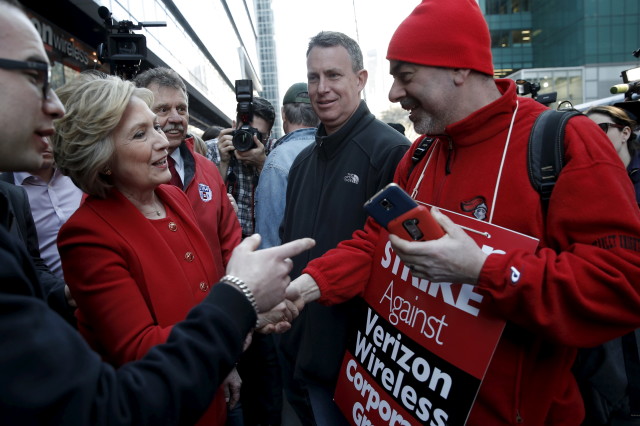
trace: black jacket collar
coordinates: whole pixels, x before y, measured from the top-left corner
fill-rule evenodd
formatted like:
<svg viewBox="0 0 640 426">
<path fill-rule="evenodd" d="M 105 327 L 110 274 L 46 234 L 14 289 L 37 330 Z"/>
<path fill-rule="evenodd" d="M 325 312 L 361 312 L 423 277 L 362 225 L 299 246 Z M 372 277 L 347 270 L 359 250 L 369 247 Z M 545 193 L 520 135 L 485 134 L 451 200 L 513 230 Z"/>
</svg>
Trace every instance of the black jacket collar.
<svg viewBox="0 0 640 426">
<path fill-rule="evenodd" d="M 333 158 L 343 145 L 352 138 L 372 121 L 376 119 L 370 112 L 365 102 L 361 100 L 359 106 L 346 123 L 337 131 L 331 135 L 327 135 L 325 127 L 323 123 L 319 125 L 315 138 L 316 146 L 321 157 L 328 159 Z"/>
</svg>

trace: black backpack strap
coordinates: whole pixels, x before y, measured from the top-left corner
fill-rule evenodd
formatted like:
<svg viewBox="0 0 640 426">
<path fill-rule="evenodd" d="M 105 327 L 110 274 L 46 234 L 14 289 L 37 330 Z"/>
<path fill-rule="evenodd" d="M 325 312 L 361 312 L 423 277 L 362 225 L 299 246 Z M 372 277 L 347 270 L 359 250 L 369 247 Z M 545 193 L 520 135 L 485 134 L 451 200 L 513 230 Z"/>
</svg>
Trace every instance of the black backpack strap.
<svg viewBox="0 0 640 426">
<path fill-rule="evenodd" d="M 625 369 L 627 377 L 627 390 L 629 401 L 630 415 L 633 417 L 640 417 L 640 358 L 637 338 L 636 333 L 639 331 L 637 330 L 621 337 L 622 341 L 622 346 L 625 364 Z"/>
<path fill-rule="evenodd" d="M 412 162 L 407 174 L 407 178 L 409 178 L 415 167 L 426 154 L 429 149 L 433 143 L 437 139 L 426 136 L 424 136 L 417 148 L 414 151 L 412 157 Z"/>
<path fill-rule="evenodd" d="M 528 152 L 528 170 L 531 183 L 540 194 L 543 210 L 546 211 L 550 197 L 564 162 L 564 136 L 566 123 L 571 117 L 582 114 L 576 111 L 557 111 L 549 109 L 538 116 L 532 128 L 529 139 Z"/>
</svg>

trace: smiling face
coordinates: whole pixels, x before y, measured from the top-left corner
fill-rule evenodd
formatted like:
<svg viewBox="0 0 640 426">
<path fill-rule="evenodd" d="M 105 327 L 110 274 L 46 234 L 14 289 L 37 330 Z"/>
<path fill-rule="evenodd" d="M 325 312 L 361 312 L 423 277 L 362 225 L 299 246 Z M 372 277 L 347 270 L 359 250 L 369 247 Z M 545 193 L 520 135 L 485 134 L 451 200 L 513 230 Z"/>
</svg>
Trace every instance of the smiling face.
<svg viewBox="0 0 640 426">
<path fill-rule="evenodd" d="M 47 136 L 45 139 L 48 143 L 48 145 L 42 155 L 43 160 L 43 164 L 41 165 L 41 169 L 48 169 L 52 167 L 53 167 L 54 161 L 53 149 L 51 145 L 51 142 Z"/>
<path fill-rule="evenodd" d="M 154 190 L 158 185 L 169 182 L 171 175 L 167 162 L 167 149 L 169 144 L 161 129 L 156 117 L 144 101 L 133 95 L 123 115 L 122 119 L 111 135 L 115 148 L 114 158 L 111 167 L 113 185 L 123 193 L 134 194 L 142 194 Z"/>
<path fill-rule="evenodd" d="M 456 98 L 452 94 L 456 90 L 451 69 L 425 66 L 391 60 L 390 65 L 390 73 L 393 77 L 394 81 L 389 93 L 389 101 L 394 102 L 399 102 L 403 109 L 410 111 L 409 119 L 414 123 L 414 129 L 418 134 L 443 134 L 446 126 L 456 121 L 452 114 L 455 109 Z"/>
<path fill-rule="evenodd" d="M 367 73 L 364 69 L 357 72 L 353 72 L 351 59 L 346 49 L 342 46 L 324 47 L 315 46 L 311 49 L 307 57 L 307 72 L 309 96 L 314 110 L 325 127 L 327 134 L 333 133 L 345 124 L 358 107 L 360 102 L 360 94 L 367 82 Z"/>
<path fill-rule="evenodd" d="M 180 89 L 171 87 L 159 86 L 156 82 L 147 87 L 153 92 L 154 98 L 154 103 L 152 109 L 157 116 L 160 125 L 169 142 L 169 151 L 171 152 L 179 146 L 187 135 L 189 117 L 188 110 L 188 102 L 186 94 Z"/>
<path fill-rule="evenodd" d="M 43 162 L 43 155 L 48 147 L 46 137 L 54 134 L 53 120 L 64 115 L 64 108 L 53 91 L 49 90 L 47 99 L 43 101 L 42 82 L 37 79 L 37 72 L 33 70 L 13 70 L 0 68 L 0 106 L 2 110 L 0 117 L 0 128 L 4 129 L 0 141 L 0 171 L 19 171 L 39 169 Z M 0 58 L 20 61 L 49 62 L 41 40 L 33 25 L 21 11 L 6 4 L 0 4 Z"/>
</svg>

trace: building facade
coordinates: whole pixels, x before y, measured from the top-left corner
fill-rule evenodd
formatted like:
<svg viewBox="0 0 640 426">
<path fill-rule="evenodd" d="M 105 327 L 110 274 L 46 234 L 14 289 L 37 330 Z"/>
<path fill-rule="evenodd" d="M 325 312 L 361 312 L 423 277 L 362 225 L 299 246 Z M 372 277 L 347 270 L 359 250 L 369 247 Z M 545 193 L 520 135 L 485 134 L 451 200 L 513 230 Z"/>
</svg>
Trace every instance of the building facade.
<svg viewBox="0 0 640 426">
<path fill-rule="evenodd" d="M 23 4 L 41 36 L 52 61 L 52 88 L 58 87 L 84 69 L 95 69 L 114 74 L 121 61 L 112 62 L 100 55 L 99 45 L 103 44 L 108 57 L 114 55 L 109 50 L 108 34 L 116 34 L 125 20 L 133 25 L 144 24 L 139 28 L 123 32 L 143 35 L 146 43 L 146 54 L 140 45 L 122 43 L 117 46 L 123 53 L 143 53 L 144 58 L 140 63 L 140 71 L 153 67 L 165 66 L 176 70 L 186 82 L 189 94 L 190 126 L 196 133 L 212 125 L 229 127 L 236 114 L 235 80 L 252 79 L 255 94 L 264 90 L 258 42 L 258 20 L 253 0 L 218 0 L 193 2 L 189 0 L 58 0 L 54 3 L 35 0 L 22 0 Z M 108 32 L 106 19 L 98 13 L 100 5 L 106 7 L 117 27 Z M 156 26 L 163 22 L 166 26 Z"/>
<path fill-rule="evenodd" d="M 640 62 L 632 54 L 640 45 L 640 1 L 631 0 L 477 0 L 485 15 L 491 32 L 493 57 L 496 77 L 506 77 L 540 83 L 540 93 L 557 92 L 558 102 L 567 100 L 575 105 L 611 96 L 609 90 L 613 85 L 622 83 L 620 73 L 624 70 L 639 66 Z"/>
<path fill-rule="evenodd" d="M 263 83 L 260 95 L 271 103 L 274 107 L 276 111 L 276 118 L 272 132 L 272 138 L 278 138 L 283 135 L 280 111 L 281 101 L 279 94 L 278 74 L 276 45 L 274 35 L 274 26 L 273 11 L 271 5 L 271 0 L 255 0 L 256 11 L 258 26 L 258 52 L 262 72 L 261 75 Z"/>
</svg>

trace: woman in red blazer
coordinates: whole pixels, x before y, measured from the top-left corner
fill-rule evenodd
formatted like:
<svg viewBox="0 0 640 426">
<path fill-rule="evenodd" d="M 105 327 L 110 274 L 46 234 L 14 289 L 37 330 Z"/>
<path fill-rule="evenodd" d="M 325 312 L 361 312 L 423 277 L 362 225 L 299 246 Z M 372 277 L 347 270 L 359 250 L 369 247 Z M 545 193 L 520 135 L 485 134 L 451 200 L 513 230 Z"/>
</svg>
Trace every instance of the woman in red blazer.
<svg viewBox="0 0 640 426">
<path fill-rule="evenodd" d="M 204 299 L 217 279 L 212 252 L 197 224 L 195 216 L 186 195 L 179 189 L 167 184 L 171 177 L 167 162 L 167 140 L 150 108 L 152 93 L 115 77 L 82 75 L 63 89 L 67 113 L 57 124 L 54 144 L 57 166 L 90 196 L 59 232 L 58 242 L 65 278 L 78 305 L 77 316 L 79 330 L 104 359 L 117 366 L 142 357 L 154 345 L 165 342 L 174 324 L 184 319 L 190 309 Z M 219 389 L 210 407 L 198 424 L 223 425 L 226 418 L 225 392 Z"/>
</svg>

